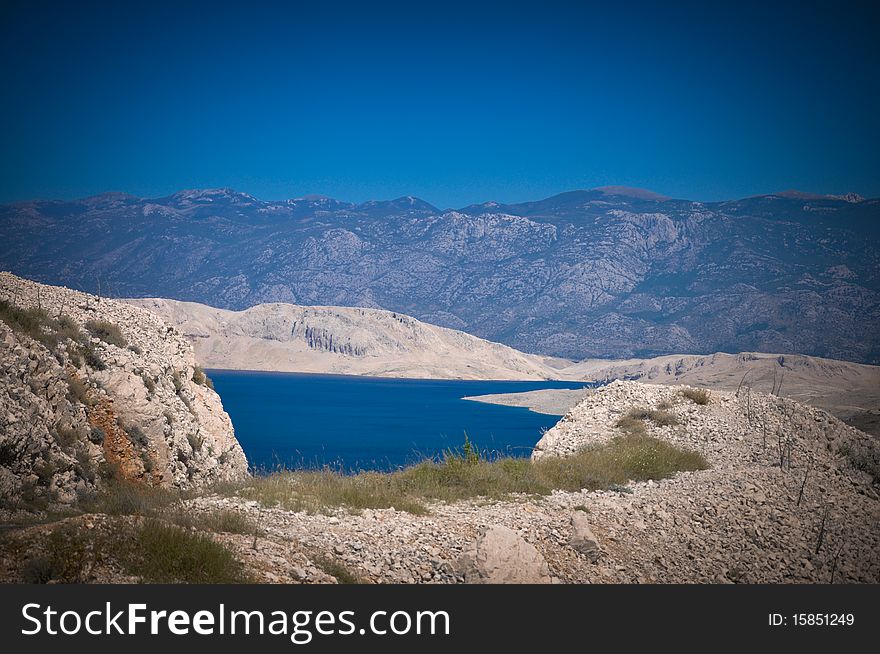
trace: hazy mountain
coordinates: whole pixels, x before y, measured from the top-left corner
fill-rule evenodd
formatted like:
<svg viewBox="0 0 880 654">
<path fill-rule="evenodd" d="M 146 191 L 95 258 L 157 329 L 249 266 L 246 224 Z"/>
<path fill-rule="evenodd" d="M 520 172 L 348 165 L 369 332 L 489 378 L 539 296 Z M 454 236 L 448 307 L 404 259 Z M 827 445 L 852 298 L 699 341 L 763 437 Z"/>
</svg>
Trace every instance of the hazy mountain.
<svg viewBox="0 0 880 654">
<path fill-rule="evenodd" d="M 268 202 L 227 189 L 183 191 L 165 198 L 142 199 L 122 194 L 107 194 L 75 201 L 36 201 L 0 206 L 0 267 L 40 281 L 118 296 L 162 296 L 236 310 L 267 302 L 384 308 L 529 351 L 572 358 L 648 356 L 678 352 L 752 351 L 793 352 L 866 362 L 880 362 L 880 200 L 785 193 L 714 203 L 672 199 L 636 189 L 609 187 L 565 193 L 532 203 L 473 205 L 460 210 L 440 210 L 414 197 L 355 205 L 320 196 Z"/>
</svg>

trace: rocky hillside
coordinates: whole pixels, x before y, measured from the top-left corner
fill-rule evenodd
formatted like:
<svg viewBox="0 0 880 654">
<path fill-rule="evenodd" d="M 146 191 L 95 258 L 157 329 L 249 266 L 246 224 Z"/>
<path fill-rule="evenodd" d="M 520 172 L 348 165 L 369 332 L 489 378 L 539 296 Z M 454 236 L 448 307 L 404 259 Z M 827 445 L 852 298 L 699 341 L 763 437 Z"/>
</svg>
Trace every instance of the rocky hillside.
<svg viewBox="0 0 880 654">
<path fill-rule="evenodd" d="M 232 510 L 259 522 L 266 529 L 254 553 L 251 538 L 223 537 L 246 561 L 261 562 L 263 579 L 290 582 L 322 582 L 318 567 L 301 563 L 310 553 L 325 552 L 362 580 L 383 583 L 527 582 L 604 583 L 847 583 L 880 581 L 880 453 L 874 440 L 823 411 L 762 393 L 740 394 L 717 390 L 687 398 L 695 389 L 616 381 L 588 396 L 543 437 L 535 451 L 535 458 L 562 456 L 625 433 L 620 421 L 635 410 L 654 411 L 653 417 L 633 418 L 651 436 L 704 454 L 710 468 L 602 491 L 556 491 L 545 497 L 528 496 L 431 504 L 427 516 L 392 509 L 340 510 L 330 515 L 291 511 L 239 497 L 203 497 L 190 503 L 196 511 Z"/>
<path fill-rule="evenodd" d="M 679 385 L 683 384 L 721 390 L 734 391 L 738 388 L 771 393 L 824 409 L 851 425 L 869 433 L 880 435 L 880 367 L 800 355 L 745 352 L 737 354 L 716 353 L 711 355 L 671 355 L 648 359 L 610 360 L 586 360 L 564 369 L 568 376 L 585 381 L 604 382 L 616 379 L 634 380 L 658 384 Z M 562 415 L 580 401 L 588 391 L 575 391 L 555 389 L 474 397 L 468 399 L 514 406 L 523 406 L 539 412 Z"/>
<path fill-rule="evenodd" d="M 373 309 L 338 307 L 305 307 L 281 303 L 260 305 L 240 312 L 217 309 L 200 304 L 161 299 L 134 299 L 126 302 L 149 310 L 173 325 L 193 343 L 197 360 L 208 368 L 308 372 L 418 378 L 495 379 L 570 379 L 564 369 L 571 361 L 521 353 L 507 346 L 487 341 L 456 330 L 431 325 L 402 314 Z"/>
<path fill-rule="evenodd" d="M 229 190 L 186 191 L 153 200 L 113 193 L 70 202 L 34 201 L 0 207 L 0 267 L 34 279 L 118 297 L 168 297 L 237 310 L 267 302 L 383 308 L 512 346 L 520 350 L 575 359 L 644 357 L 681 352 L 792 352 L 870 363 L 880 362 L 880 250 L 880 201 L 786 193 L 724 202 L 705 203 L 665 198 L 618 187 L 567 193 L 536 202 L 507 205 L 490 203 L 443 211 L 415 198 L 355 205 L 322 197 L 269 202 Z"/>
<path fill-rule="evenodd" d="M 341 504 L 310 511 L 306 496 L 315 478 L 280 475 L 252 481 L 221 494 L 212 493 L 176 502 L 168 520 L 179 520 L 187 529 L 176 532 L 181 539 L 195 528 L 210 530 L 210 539 L 228 549 L 250 580 L 277 583 L 322 583 L 353 580 L 374 583 L 875 583 L 880 582 L 880 455 L 876 441 L 818 409 L 757 392 L 740 394 L 616 381 L 588 396 L 540 441 L 532 467 L 559 461 L 583 448 L 628 438 L 677 446 L 676 452 L 698 451 L 709 465 L 680 467 L 677 474 L 606 486 L 604 490 L 557 490 L 544 495 L 534 493 L 427 502 L 417 511 L 401 497 L 388 508 L 370 508 L 381 488 L 375 475 L 359 484 L 322 478 L 320 488 L 341 483 L 344 497 L 333 495 Z M 54 525 L 27 526 L 7 533 L 0 546 L 0 580 L 19 581 L 47 569 L 22 560 L 44 552 L 54 533 L 73 534 L 73 541 L 118 544 L 119 521 L 135 533 L 143 529 L 143 516 L 81 515 Z M 71 577 L 79 581 L 133 582 L 142 574 L 136 566 L 115 567 L 105 558 L 92 560 Z M 637 458 L 664 450 L 651 446 L 619 451 L 638 455 L 626 465 L 635 470 L 658 468 L 653 460 Z M 469 479 L 461 467 L 446 483 Z M 481 468 L 475 479 L 483 479 L 488 469 Z"/>
<path fill-rule="evenodd" d="M 158 486 L 186 489 L 247 476 L 247 461 L 233 433 L 233 427 L 209 381 L 197 367 L 191 346 L 176 330 L 151 313 L 123 303 L 59 287 L 41 285 L 0 272 L 0 496 L 6 504 L 70 503 L 100 488 L 108 480 L 120 477 Z"/>
</svg>

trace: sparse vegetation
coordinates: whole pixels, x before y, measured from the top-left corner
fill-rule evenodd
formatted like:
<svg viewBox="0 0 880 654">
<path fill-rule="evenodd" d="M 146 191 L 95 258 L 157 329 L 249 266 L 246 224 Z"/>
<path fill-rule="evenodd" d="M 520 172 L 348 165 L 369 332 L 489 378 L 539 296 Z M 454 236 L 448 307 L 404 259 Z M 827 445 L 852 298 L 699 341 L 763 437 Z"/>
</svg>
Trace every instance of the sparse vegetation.
<svg viewBox="0 0 880 654">
<path fill-rule="evenodd" d="M 85 323 L 85 327 L 90 334 L 108 344 L 123 348 L 127 347 L 128 343 L 118 326 L 113 323 L 102 320 L 91 320 Z"/>
<path fill-rule="evenodd" d="M 67 450 L 74 446 L 81 436 L 79 434 L 75 429 L 61 424 L 56 424 L 52 431 L 56 441 L 62 449 Z"/>
<path fill-rule="evenodd" d="M 154 380 L 145 372 L 141 372 L 139 377 L 141 377 L 145 387 L 151 396 L 155 394 L 156 388 L 156 384 Z"/>
<path fill-rule="evenodd" d="M 157 519 L 116 522 L 107 529 L 88 531 L 79 525 L 64 524 L 56 528 L 49 534 L 44 552 L 26 560 L 21 572 L 23 580 L 29 583 L 80 583 L 88 580 L 88 576 L 95 563 L 108 562 L 147 583 L 243 583 L 249 581 L 243 567 L 230 550 L 203 533 L 194 532 Z"/>
<path fill-rule="evenodd" d="M 75 352 L 76 356 L 81 358 L 88 366 L 97 371 L 101 371 L 106 370 L 106 365 L 103 360 L 89 342 L 78 347 Z"/>
<path fill-rule="evenodd" d="M 710 398 L 709 390 L 703 389 L 686 388 L 681 390 L 681 395 L 698 405 L 705 405 L 709 404 Z"/>
<path fill-rule="evenodd" d="M 92 402 L 87 385 L 77 377 L 71 374 L 67 376 L 68 392 L 68 399 L 72 402 L 82 404 L 86 406 L 91 406 Z"/>
<path fill-rule="evenodd" d="M 140 448 L 146 448 L 149 444 L 149 439 L 145 432 L 137 425 L 130 425 L 122 427 L 128 438 L 134 445 Z"/>
<path fill-rule="evenodd" d="M 650 420 L 658 426 L 674 426 L 680 424 L 676 415 L 661 409 L 653 409 L 631 408 L 627 414 L 617 421 L 616 426 L 628 431 L 638 431 L 634 421 L 641 422 L 641 421 Z"/>
<path fill-rule="evenodd" d="M 191 448 L 195 452 L 199 452 L 204 444 L 204 438 L 201 434 L 189 433 L 187 435 L 187 440 Z"/>
<path fill-rule="evenodd" d="M 214 385 L 212 380 L 211 380 L 200 366 L 196 365 L 193 372 L 192 381 L 200 385 L 205 386 L 210 389 L 214 391 Z"/>
<path fill-rule="evenodd" d="M 51 350 L 58 342 L 58 323 L 48 315 L 47 311 L 37 308 L 23 309 L 5 300 L 0 300 L 0 319 L 8 325 L 13 331 L 27 336 L 41 343 Z"/>
<path fill-rule="evenodd" d="M 178 501 L 179 495 L 167 490 L 121 479 L 111 470 L 107 470 L 101 475 L 107 479 L 106 486 L 100 494 L 82 502 L 81 508 L 86 511 L 96 513 L 104 513 L 110 515 L 140 515 L 145 516 L 154 514 L 158 510 L 166 508 Z"/>
<path fill-rule="evenodd" d="M 52 582 L 71 583 L 83 583 L 89 557 L 89 543 L 82 531 L 71 525 L 62 525 L 51 532 L 48 536 L 44 554 L 39 554 L 26 560 L 22 572 L 23 582 L 33 584 L 44 584 Z"/>
<path fill-rule="evenodd" d="M 839 453 L 843 455 L 854 468 L 870 475 L 874 485 L 880 484 L 880 447 L 848 441 L 841 444 L 838 449 Z"/>
<path fill-rule="evenodd" d="M 364 472 L 348 476 L 331 470 L 280 472 L 255 479 L 238 492 L 243 496 L 260 501 L 263 505 L 318 512 L 341 506 L 357 511 L 368 508 L 394 508 L 418 514 L 426 513 L 426 500 L 452 501 L 477 497 L 499 498 L 515 493 L 545 495 L 557 489 L 572 491 L 584 489 L 595 490 L 634 481 L 667 478 L 680 471 L 700 470 L 708 467 L 704 458 L 699 454 L 644 435 L 626 433 L 604 444 L 587 448 L 569 457 L 546 457 L 534 462 L 527 459 L 506 457 L 488 460 L 459 453 L 447 456 L 441 461 L 429 461 L 392 473 Z"/>
<path fill-rule="evenodd" d="M 148 583 L 207 583 L 211 584 L 242 583 L 249 581 L 242 565 L 235 557 L 231 551 L 205 534 L 190 531 L 156 519 L 147 519 L 131 533 L 122 532 L 114 541 L 116 548 L 108 551 L 118 558 L 125 569 Z"/>
<path fill-rule="evenodd" d="M 337 559 L 326 556 L 317 556 L 313 558 L 314 563 L 322 569 L 327 574 L 335 578 L 339 584 L 359 584 L 364 583 L 358 575 L 352 571 Z"/>
</svg>

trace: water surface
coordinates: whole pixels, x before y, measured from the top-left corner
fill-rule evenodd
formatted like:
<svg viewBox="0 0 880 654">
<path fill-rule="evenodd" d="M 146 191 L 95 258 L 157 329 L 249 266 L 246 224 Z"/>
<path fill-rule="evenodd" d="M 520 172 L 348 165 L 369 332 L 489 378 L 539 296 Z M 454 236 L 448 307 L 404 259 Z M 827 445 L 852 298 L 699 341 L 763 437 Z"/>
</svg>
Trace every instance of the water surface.
<svg viewBox="0 0 880 654">
<path fill-rule="evenodd" d="M 257 468 L 334 466 L 346 470 L 369 469 L 386 470 L 437 455 L 450 448 L 461 447 L 465 434 L 482 449 L 527 457 L 544 430 L 554 425 L 559 417 L 536 413 L 521 407 L 511 407 L 461 400 L 464 396 L 534 390 L 544 388 L 582 388 L 583 382 L 522 382 L 396 379 L 334 375 L 209 370 L 210 375 L 234 424 L 236 434 L 252 466 Z"/>
</svg>

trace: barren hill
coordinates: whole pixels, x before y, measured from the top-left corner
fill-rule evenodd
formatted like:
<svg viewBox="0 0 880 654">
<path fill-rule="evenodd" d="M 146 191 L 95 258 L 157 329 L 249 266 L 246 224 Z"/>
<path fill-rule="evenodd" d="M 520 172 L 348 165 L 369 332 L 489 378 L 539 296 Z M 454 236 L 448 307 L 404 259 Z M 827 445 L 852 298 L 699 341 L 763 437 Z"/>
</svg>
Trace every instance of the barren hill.
<svg viewBox="0 0 880 654">
<path fill-rule="evenodd" d="M 239 312 L 219 309 L 195 303 L 163 299 L 133 299 L 126 302 L 149 310 L 175 326 L 194 344 L 197 359 L 208 368 L 309 372 L 419 378 L 503 379 L 574 379 L 564 371 L 571 361 L 522 353 L 507 346 L 481 339 L 462 332 L 425 323 L 409 316 L 384 310 L 342 307 L 306 307 L 282 303 L 264 304 Z"/>
</svg>

